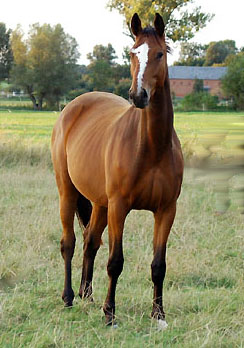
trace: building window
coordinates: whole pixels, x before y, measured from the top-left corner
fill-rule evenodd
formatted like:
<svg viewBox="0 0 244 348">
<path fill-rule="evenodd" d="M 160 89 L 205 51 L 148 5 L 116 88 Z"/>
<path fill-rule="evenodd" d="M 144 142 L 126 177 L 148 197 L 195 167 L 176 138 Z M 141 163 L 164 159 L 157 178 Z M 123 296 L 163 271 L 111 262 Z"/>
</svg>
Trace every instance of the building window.
<svg viewBox="0 0 244 348">
<path fill-rule="evenodd" d="M 204 86 L 203 89 L 205 92 L 209 93 L 210 91 L 210 87 L 208 86 Z"/>
</svg>

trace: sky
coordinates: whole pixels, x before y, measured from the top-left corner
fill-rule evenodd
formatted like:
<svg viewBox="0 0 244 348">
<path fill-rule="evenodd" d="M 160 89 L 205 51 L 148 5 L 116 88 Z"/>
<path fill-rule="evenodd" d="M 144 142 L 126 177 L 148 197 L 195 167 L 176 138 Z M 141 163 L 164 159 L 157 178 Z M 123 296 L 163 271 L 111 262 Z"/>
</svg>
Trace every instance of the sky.
<svg viewBox="0 0 244 348">
<path fill-rule="evenodd" d="M 115 49 L 121 61 L 123 47 L 128 46 L 132 46 L 132 40 L 123 34 L 124 30 L 123 23 L 123 17 L 115 10 L 111 12 L 106 7 L 108 0 L 71 0 L 67 1 L 53 0 L 43 0 L 40 2 L 33 2 L 33 0 L 16 0 L 8 1 L 4 0 L 1 4 L 0 21 L 5 23 L 8 28 L 15 29 L 19 23 L 26 34 L 30 24 L 39 22 L 40 24 L 47 23 L 53 25 L 60 23 L 64 29 L 64 31 L 72 36 L 77 40 L 81 54 L 80 63 L 85 64 L 89 63 L 86 56 L 93 48 L 97 44 L 101 44 L 106 45 L 110 42 Z M 229 2 L 221 0 L 194 0 L 194 6 L 201 6 L 202 11 L 215 14 L 214 18 L 205 28 L 200 30 L 191 41 L 204 44 L 209 42 L 230 39 L 235 40 L 238 48 L 244 47 L 244 28 L 243 24 L 244 0 L 233 0 Z M 173 51 L 167 60 L 170 66 L 178 57 L 179 49 L 179 45 L 171 44 Z"/>
</svg>

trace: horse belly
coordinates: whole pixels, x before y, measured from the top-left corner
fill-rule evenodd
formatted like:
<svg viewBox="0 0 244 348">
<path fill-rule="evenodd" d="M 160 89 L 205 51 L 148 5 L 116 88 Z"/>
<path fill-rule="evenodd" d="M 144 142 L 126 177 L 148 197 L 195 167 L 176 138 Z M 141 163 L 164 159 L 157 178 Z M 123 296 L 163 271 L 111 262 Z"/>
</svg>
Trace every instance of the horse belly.
<svg viewBox="0 0 244 348">
<path fill-rule="evenodd" d="M 91 171 L 89 164 L 81 162 L 77 164 L 75 169 L 72 165 L 68 160 L 68 169 L 70 177 L 73 183 L 79 192 L 92 202 L 97 204 L 103 206 L 107 207 L 108 201 L 105 189 L 104 181 L 98 173 L 97 168 L 92 167 Z"/>
</svg>

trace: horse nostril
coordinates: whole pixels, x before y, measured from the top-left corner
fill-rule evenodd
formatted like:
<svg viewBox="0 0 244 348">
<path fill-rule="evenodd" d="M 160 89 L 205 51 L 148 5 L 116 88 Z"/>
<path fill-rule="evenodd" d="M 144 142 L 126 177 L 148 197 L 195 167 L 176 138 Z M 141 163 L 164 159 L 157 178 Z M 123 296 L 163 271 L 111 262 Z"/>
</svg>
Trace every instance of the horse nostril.
<svg viewBox="0 0 244 348">
<path fill-rule="evenodd" d="M 148 96 L 147 92 L 143 87 L 142 92 L 143 99 L 144 98 L 148 98 Z"/>
</svg>

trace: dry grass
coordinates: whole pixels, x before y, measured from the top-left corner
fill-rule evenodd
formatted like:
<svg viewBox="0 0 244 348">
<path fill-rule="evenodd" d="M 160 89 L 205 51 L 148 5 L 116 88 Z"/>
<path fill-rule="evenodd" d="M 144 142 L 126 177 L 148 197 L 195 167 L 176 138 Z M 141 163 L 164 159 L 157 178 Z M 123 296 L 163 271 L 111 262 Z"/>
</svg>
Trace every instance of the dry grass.
<svg viewBox="0 0 244 348">
<path fill-rule="evenodd" d="M 150 277 L 150 265 L 152 258 L 152 239 L 153 217 L 149 212 L 132 212 L 127 219 L 124 234 L 125 266 L 119 281 L 117 293 L 117 313 L 119 325 L 118 331 L 105 328 L 101 308 L 106 295 L 107 285 L 106 265 L 108 254 L 107 232 L 104 233 L 104 244 L 99 251 L 95 265 L 94 284 L 95 304 L 83 302 L 76 298 L 74 307 L 70 310 L 64 309 L 60 296 L 63 285 L 63 262 L 59 252 L 59 242 L 61 230 L 58 214 L 58 198 L 53 174 L 50 168 L 50 159 L 45 147 L 25 149 L 15 144 L 11 152 L 11 145 L 2 148 L 2 160 L 0 191 L 1 240 L 0 287 L 1 308 L 0 313 L 1 330 L 0 347 L 106 347 L 152 347 L 157 346 L 180 347 L 240 347 L 244 344 L 243 269 L 244 253 L 242 241 L 243 235 L 243 217 L 234 205 L 224 215 L 215 216 L 216 197 L 208 181 L 197 182 L 194 173 L 187 171 L 178 207 L 177 215 L 169 241 L 167 259 L 168 267 L 165 285 L 165 306 L 169 328 L 164 332 L 158 332 L 150 317 L 152 293 L 152 285 Z M 80 279 L 82 256 L 82 242 L 81 233 L 76 223 L 77 245 L 73 265 L 73 286 L 77 295 Z"/>
<path fill-rule="evenodd" d="M 240 176 L 234 175 L 230 180 L 228 210 L 224 209 L 225 213 L 217 216 L 216 211 L 223 200 L 215 191 L 216 178 L 213 173 L 209 176 L 203 168 L 196 170 L 186 170 L 182 193 L 179 200 L 176 219 L 169 239 L 167 257 L 167 272 L 164 289 L 164 300 L 169 328 L 163 332 L 158 332 L 154 322 L 150 320 L 152 300 L 152 283 L 150 277 L 150 264 L 152 260 L 152 243 L 153 217 L 151 213 L 143 211 L 131 212 L 126 221 L 124 236 L 125 265 L 117 287 L 117 314 L 119 327 L 116 331 L 105 327 L 101 307 L 106 296 L 107 282 L 106 266 L 108 255 L 107 230 L 103 237 L 104 244 L 99 251 L 95 263 L 94 286 L 94 303 L 83 302 L 77 297 L 71 310 L 64 309 L 61 297 L 63 286 L 63 262 L 59 249 L 61 229 L 58 213 L 58 196 L 51 165 L 49 147 L 51 125 L 57 116 L 53 114 L 20 114 L 2 115 L 2 129 L 5 136 L 0 145 L 0 324 L 0 347 L 7 347 L 184 347 L 244 347 L 244 332 L 243 271 L 244 261 L 242 209 L 233 189 L 242 185 Z M 77 244 L 73 262 L 73 287 L 77 295 L 80 281 L 82 260 L 82 234 L 76 221 Z M 186 115 L 180 115 L 177 121 L 182 133 L 185 152 L 189 154 L 193 150 L 186 144 L 189 121 L 195 122 L 191 114 L 187 122 Z M 198 128 L 199 118 L 196 122 L 196 133 Z M 19 135 L 16 141 L 15 132 Z"/>
</svg>

